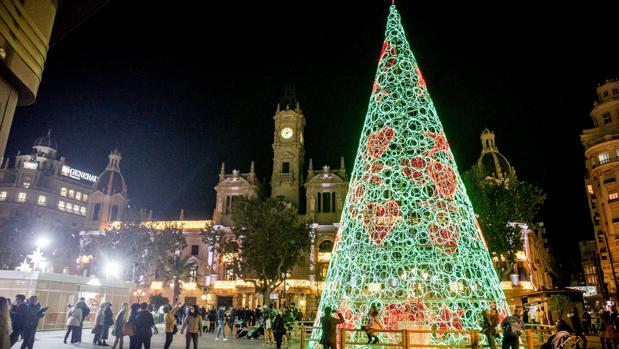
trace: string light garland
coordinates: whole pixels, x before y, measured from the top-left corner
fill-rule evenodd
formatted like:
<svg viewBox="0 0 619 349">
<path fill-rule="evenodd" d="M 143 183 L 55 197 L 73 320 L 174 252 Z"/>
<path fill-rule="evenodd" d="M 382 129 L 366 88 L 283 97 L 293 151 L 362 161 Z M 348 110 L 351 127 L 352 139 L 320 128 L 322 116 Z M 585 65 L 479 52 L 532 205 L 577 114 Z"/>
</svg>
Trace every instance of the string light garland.
<svg viewBox="0 0 619 349">
<path fill-rule="evenodd" d="M 444 132 L 420 70 L 408 43 L 395 5 L 391 5 L 385 37 L 354 167 L 351 182 L 324 287 L 315 325 L 320 328 L 320 317 L 327 306 L 340 311 L 346 320 L 342 327 L 359 329 L 371 305 L 376 305 L 386 329 L 461 330 L 480 329 L 480 313 L 496 301 L 502 317 L 508 312 L 507 303 L 460 176 Z M 465 334 L 419 334 L 412 337 L 416 344 L 463 344 L 469 341 Z M 314 329 L 309 346 L 316 349 L 322 331 Z M 384 334 L 380 336 L 382 343 L 398 341 L 394 335 Z"/>
</svg>

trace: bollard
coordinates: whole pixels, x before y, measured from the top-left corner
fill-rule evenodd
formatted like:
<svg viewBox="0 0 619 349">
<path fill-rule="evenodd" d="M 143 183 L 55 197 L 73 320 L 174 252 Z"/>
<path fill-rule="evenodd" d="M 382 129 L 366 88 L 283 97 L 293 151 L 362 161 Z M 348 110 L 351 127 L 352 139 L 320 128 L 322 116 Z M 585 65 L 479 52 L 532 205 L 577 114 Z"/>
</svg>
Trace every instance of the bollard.
<svg viewBox="0 0 619 349">
<path fill-rule="evenodd" d="M 528 329 L 526 330 L 525 330 L 527 341 L 527 349 L 534 349 L 533 335 L 532 330 Z"/>
</svg>

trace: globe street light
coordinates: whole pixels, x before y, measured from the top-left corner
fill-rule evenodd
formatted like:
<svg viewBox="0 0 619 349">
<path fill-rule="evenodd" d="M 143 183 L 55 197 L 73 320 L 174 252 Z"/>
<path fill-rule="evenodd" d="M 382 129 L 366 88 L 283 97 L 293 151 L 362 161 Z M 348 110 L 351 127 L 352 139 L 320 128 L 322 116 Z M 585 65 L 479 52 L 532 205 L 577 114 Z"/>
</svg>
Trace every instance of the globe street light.
<svg viewBox="0 0 619 349">
<path fill-rule="evenodd" d="M 47 247 L 50 244 L 51 240 L 44 236 L 40 236 L 36 241 L 36 246 L 39 248 L 43 248 Z"/>
<path fill-rule="evenodd" d="M 105 267 L 104 271 L 106 275 L 106 279 L 110 279 L 111 277 L 116 278 L 118 277 L 121 271 L 121 268 L 119 264 L 114 262 L 108 262 L 108 263 Z"/>
</svg>

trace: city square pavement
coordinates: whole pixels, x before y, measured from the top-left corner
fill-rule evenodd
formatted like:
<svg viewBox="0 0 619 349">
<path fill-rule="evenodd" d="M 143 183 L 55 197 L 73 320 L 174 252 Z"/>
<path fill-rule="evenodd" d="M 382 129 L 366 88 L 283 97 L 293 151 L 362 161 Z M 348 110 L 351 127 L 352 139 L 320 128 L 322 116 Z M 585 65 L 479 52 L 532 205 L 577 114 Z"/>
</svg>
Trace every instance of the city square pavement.
<svg viewBox="0 0 619 349">
<path fill-rule="evenodd" d="M 34 349 L 65 349 L 80 348 L 95 349 L 111 348 L 114 340 L 108 341 L 109 347 L 95 346 L 92 341 L 94 335 L 90 333 L 90 329 L 85 329 L 83 334 L 82 343 L 72 344 L 63 344 L 65 332 L 64 330 L 37 332 Z M 229 338 L 227 341 L 215 341 L 215 337 L 213 333 L 204 333 L 199 339 L 199 349 L 215 348 L 228 349 L 240 349 L 257 348 L 262 349 L 275 348 L 275 344 L 266 344 L 262 340 Z M 155 349 L 162 348 L 165 340 L 165 336 L 162 331 L 163 326 L 158 324 L 159 334 L 152 337 L 151 348 Z M 175 337 L 171 347 L 175 349 L 185 348 L 185 336 L 178 333 Z M 587 336 L 588 342 L 587 349 L 601 348 L 599 338 L 595 336 Z M 296 349 L 300 348 L 300 344 L 297 338 L 289 344 L 283 344 L 281 348 L 292 349 Z M 129 349 L 129 344 L 128 337 L 125 337 L 124 349 Z M 13 348 L 13 349 L 20 348 L 21 340 Z M 190 348 L 194 348 L 191 344 Z M 110 334 L 110 338 L 113 338 Z"/>
<path fill-rule="evenodd" d="M 70 349 L 74 348 L 101 349 L 107 348 L 110 349 L 113 343 L 113 337 L 110 330 L 110 337 L 112 340 L 108 341 L 109 347 L 99 346 L 95 346 L 92 342 L 94 335 L 90 333 L 90 329 L 84 329 L 82 339 L 82 343 L 70 344 L 64 344 L 63 342 L 65 331 L 43 331 L 37 332 L 34 347 L 36 349 Z M 215 341 L 215 335 L 212 333 L 204 333 L 199 339 L 199 349 L 218 348 L 226 349 L 271 348 L 275 348 L 275 344 L 266 344 L 262 340 L 229 338 L 227 341 Z M 152 337 L 151 348 L 155 349 L 163 347 L 165 340 L 165 336 L 162 330 L 164 325 L 158 325 L 159 334 Z M 175 335 L 171 348 L 185 348 L 185 336 L 181 335 L 180 332 Z M 295 349 L 300 348 L 299 340 L 290 343 L 290 345 L 284 344 L 281 348 Z M 129 349 L 129 344 L 128 337 L 125 337 L 124 349 Z M 19 349 L 21 344 L 21 340 L 12 347 Z M 189 348 L 194 348 L 191 344 Z"/>
</svg>

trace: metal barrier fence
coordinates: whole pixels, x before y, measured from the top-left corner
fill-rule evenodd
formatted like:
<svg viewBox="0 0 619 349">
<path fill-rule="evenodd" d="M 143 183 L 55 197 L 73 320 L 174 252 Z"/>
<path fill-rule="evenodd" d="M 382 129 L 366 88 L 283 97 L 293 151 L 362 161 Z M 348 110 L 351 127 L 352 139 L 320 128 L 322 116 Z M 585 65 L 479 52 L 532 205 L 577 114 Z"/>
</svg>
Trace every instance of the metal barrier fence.
<svg viewBox="0 0 619 349">
<path fill-rule="evenodd" d="M 383 347 L 390 347 L 406 349 L 427 348 L 464 348 L 477 349 L 481 348 L 480 341 L 484 336 L 477 330 L 425 330 L 419 329 L 389 330 L 375 331 L 379 334 L 386 334 L 381 337 L 388 338 L 388 342 L 384 342 L 373 344 L 359 341 L 361 337 L 359 333 L 365 334 L 365 330 L 357 329 L 340 328 L 339 331 L 339 349 L 353 348 L 359 346 L 363 346 L 376 348 Z M 527 324 L 520 339 L 520 348 L 527 349 L 536 349 L 546 342 L 553 333 L 553 327 L 543 325 Z M 300 349 L 309 349 L 309 341 L 313 330 L 321 328 L 309 326 L 304 323 L 300 327 Z M 444 336 L 445 335 L 455 335 L 459 340 L 460 344 L 436 344 L 428 343 L 420 338 L 427 338 Z M 483 347 L 488 346 L 484 343 Z"/>
</svg>

